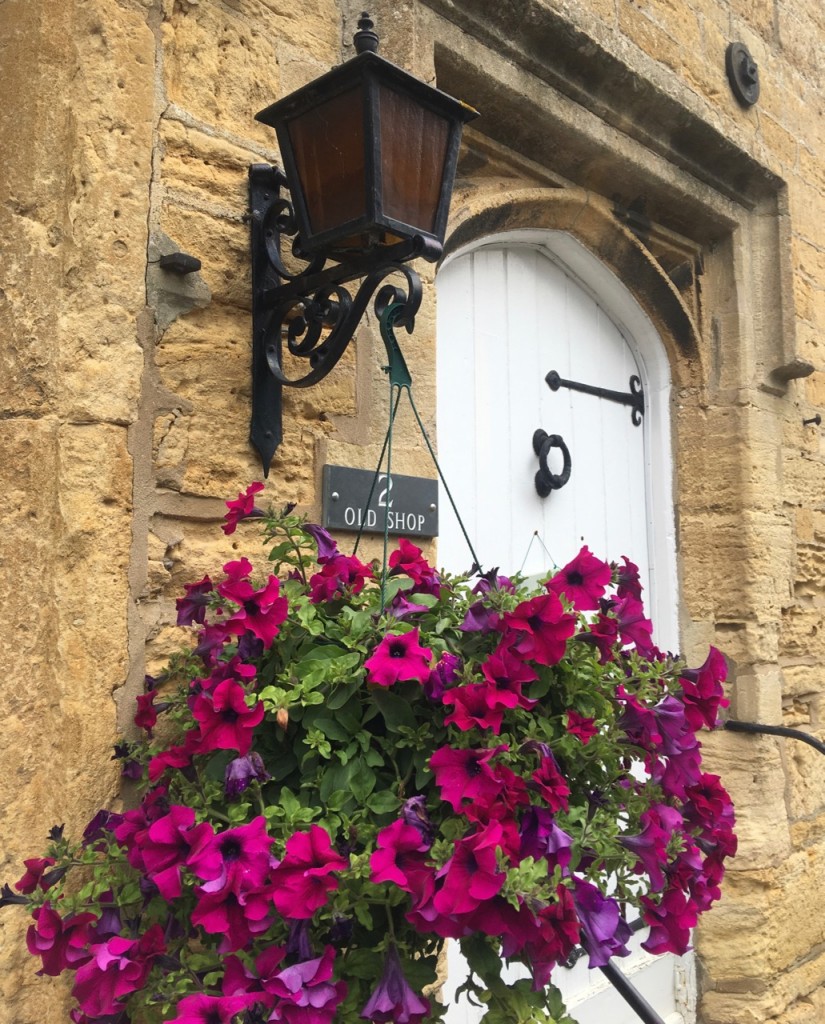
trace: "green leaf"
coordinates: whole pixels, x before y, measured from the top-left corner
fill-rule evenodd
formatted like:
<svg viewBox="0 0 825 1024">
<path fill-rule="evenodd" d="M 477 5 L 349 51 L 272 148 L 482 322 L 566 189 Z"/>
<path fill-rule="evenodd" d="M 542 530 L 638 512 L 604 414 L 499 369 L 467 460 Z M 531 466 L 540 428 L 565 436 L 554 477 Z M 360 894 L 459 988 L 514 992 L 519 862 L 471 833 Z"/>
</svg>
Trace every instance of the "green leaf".
<svg viewBox="0 0 825 1024">
<path fill-rule="evenodd" d="M 360 901 L 355 901 L 353 908 L 356 918 L 363 927 L 370 931 L 374 928 L 372 915 L 367 905 Z M 373 969 L 374 972 L 374 964 Z"/>
<path fill-rule="evenodd" d="M 359 804 L 363 804 L 375 788 L 376 782 L 376 777 L 373 771 L 367 766 L 362 758 L 358 758 L 347 767 L 353 769 L 349 782 L 352 794 Z"/>
<path fill-rule="evenodd" d="M 327 700 L 326 705 L 330 710 L 337 710 L 343 707 L 358 690 L 361 684 L 359 680 L 351 683 L 340 683 L 335 686 Z"/>
<path fill-rule="evenodd" d="M 312 727 L 318 730 L 327 737 L 338 741 L 345 742 L 349 740 L 350 735 L 340 722 L 329 717 L 319 716 L 312 723 Z"/>
<path fill-rule="evenodd" d="M 379 709 L 384 719 L 388 729 L 392 732 L 398 732 L 401 727 L 416 728 L 416 719 L 410 704 L 404 699 L 389 691 L 374 687 L 371 695 L 375 704 Z"/>
<path fill-rule="evenodd" d="M 499 980 L 501 975 L 502 961 L 497 952 L 493 950 L 484 936 L 477 933 L 459 940 L 461 950 L 471 969 L 490 988 L 494 982 Z"/>
<path fill-rule="evenodd" d="M 366 801 L 367 808 L 377 814 L 383 814 L 391 812 L 397 809 L 401 803 L 400 799 L 393 793 L 388 790 L 384 790 L 372 794 Z"/>
</svg>

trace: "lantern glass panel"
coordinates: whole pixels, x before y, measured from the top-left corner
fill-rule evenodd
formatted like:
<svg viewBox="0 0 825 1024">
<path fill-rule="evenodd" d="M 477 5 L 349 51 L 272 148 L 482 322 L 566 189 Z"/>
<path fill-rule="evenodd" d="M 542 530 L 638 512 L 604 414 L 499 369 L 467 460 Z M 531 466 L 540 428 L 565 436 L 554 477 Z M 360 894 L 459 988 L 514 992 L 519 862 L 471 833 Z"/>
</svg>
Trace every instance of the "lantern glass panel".
<svg viewBox="0 0 825 1024">
<path fill-rule="evenodd" d="M 359 87 L 337 95 L 290 120 L 288 126 L 297 171 L 303 192 L 311 233 L 318 234 L 364 217 L 366 204 L 365 181 L 364 111 L 363 88 Z"/>
<path fill-rule="evenodd" d="M 449 121 L 423 105 L 413 97 L 396 91 L 382 83 L 379 87 L 382 192 L 381 207 L 384 216 L 410 226 L 412 230 L 435 233 L 437 212 L 441 193 L 449 136 Z"/>
</svg>

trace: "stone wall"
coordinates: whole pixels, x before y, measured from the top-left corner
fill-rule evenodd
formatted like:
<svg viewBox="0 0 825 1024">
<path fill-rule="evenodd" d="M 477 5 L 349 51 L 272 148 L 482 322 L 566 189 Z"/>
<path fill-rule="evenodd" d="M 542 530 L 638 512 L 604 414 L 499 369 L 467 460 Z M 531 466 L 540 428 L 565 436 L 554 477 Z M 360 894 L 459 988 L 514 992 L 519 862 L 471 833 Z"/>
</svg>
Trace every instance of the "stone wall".
<svg viewBox="0 0 825 1024">
<path fill-rule="evenodd" d="M 110 746 L 129 721 L 134 695 L 181 638 L 171 623 L 180 586 L 242 550 L 255 560 L 258 544 L 241 531 L 229 540 L 218 530 L 223 502 L 261 473 L 248 443 L 250 299 L 245 173 L 250 163 L 279 160 L 271 131 L 253 121 L 253 113 L 341 61 L 360 7 L 350 0 L 7 0 L 0 4 L 0 57 L 7 99 L 0 110 L 0 231 L 6 243 L 0 281 L 3 610 L 2 879 L 13 880 L 56 821 L 75 833 L 100 806 L 121 800 Z M 526 190 L 583 190 L 608 227 L 590 229 L 589 244 L 621 272 L 621 252 L 635 253 L 631 286 L 658 326 L 671 357 L 683 640 L 691 657 L 712 641 L 732 656 L 732 716 L 804 728 L 825 739 L 822 703 L 825 434 L 808 419 L 825 405 L 825 128 L 822 60 L 825 20 L 819 0 L 375 0 L 384 54 L 482 108 L 484 116 L 468 134 L 453 219 L 456 238 L 503 224 L 503 194 L 512 194 L 511 219 Z M 825 791 L 822 756 L 799 743 L 718 733 L 705 744 L 737 801 L 742 846 L 722 900 L 698 934 L 704 1024 L 813 1024 L 825 1018 Z M 386 383 L 375 325 L 368 319 L 346 359 L 321 386 L 287 395 L 283 438 L 265 496 L 318 513 L 323 463 L 374 467 L 386 423 Z M 60 1019 L 62 982 L 36 978 L 20 943 L 26 926 L 8 909 L 0 917 L 4 1021 Z M 405 345 L 425 422 L 434 422 L 434 299 L 429 287 L 413 341 Z M 760 66 L 762 96 L 749 111 L 737 105 L 724 75 L 725 46 L 745 41 Z M 395 454 L 399 471 L 429 473 L 426 455 L 409 421 L 402 422 Z M 183 280 L 159 269 L 158 256 L 179 249 L 202 259 L 201 273 Z M 699 276 L 681 292 L 668 276 L 682 244 Z M 654 230 L 639 240 L 627 213 L 640 203 Z"/>
</svg>

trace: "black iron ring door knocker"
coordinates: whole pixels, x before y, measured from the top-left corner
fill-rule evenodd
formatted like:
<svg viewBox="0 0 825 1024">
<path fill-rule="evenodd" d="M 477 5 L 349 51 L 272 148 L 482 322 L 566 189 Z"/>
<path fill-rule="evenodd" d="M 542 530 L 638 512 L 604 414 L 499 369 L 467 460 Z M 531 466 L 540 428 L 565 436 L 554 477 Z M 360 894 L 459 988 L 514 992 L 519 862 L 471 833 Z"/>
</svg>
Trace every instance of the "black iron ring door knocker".
<svg viewBox="0 0 825 1024">
<path fill-rule="evenodd" d="M 570 453 L 561 435 L 554 434 L 548 435 L 543 429 L 539 429 L 534 432 L 532 444 L 534 451 L 538 457 L 540 467 L 535 477 L 535 484 L 536 490 L 540 497 L 545 498 L 554 490 L 562 488 L 569 481 L 571 470 L 571 458 Z M 561 451 L 563 459 L 563 467 L 561 473 L 557 474 L 551 472 L 548 463 L 548 456 L 552 448 L 557 448 Z"/>
</svg>

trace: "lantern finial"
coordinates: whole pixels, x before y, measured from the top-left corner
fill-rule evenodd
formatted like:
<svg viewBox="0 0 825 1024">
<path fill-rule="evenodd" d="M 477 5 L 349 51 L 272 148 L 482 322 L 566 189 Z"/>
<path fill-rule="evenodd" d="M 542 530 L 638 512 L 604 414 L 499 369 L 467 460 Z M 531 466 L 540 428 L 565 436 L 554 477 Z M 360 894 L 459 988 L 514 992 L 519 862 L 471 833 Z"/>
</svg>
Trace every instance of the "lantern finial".
<svg viewBox="0 0 825 1024">
<path fill-rule="evenodd" d="M 377 34 L 374 30 L 374 23 L 370 17 L 369 13 L 365 11 L 362 14 L 358 22 L 358 31 L 354 34 L 353 41 L 355 48 L 357 54 L 368 52 L 377 52 L 379 47 L 379 39 Z"/>
</svg>

